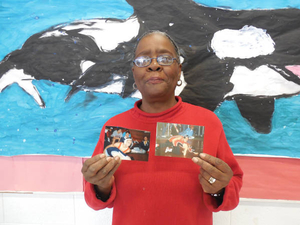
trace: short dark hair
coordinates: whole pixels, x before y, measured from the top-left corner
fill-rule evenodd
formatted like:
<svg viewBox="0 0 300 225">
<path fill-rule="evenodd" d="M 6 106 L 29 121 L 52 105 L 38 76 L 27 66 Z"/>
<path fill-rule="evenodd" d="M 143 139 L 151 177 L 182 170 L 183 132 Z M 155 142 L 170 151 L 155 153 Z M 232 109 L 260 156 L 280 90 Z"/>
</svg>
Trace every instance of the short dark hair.
<svg viewBox="0 0 300 225">
<path fill-rule="evenodd" d="M 175 41 L 172 39 L 170 35 L 165 32 L 157 30 L 149 30 L 139 37 L 134 49 L 134 53 L 135 53 L 138 45 L 141 40 L 145 37 L 151 34 L 156 33 L 160 34 L 168 38 L 171 43 L 174 47 L 175 52 L 176 54 L 176 58 L 179 60 L 180 60 L 180 53 L 179 48 Z M 180 62 L 180 61 L 177 62 L 181 63 Z"/>
</svg>

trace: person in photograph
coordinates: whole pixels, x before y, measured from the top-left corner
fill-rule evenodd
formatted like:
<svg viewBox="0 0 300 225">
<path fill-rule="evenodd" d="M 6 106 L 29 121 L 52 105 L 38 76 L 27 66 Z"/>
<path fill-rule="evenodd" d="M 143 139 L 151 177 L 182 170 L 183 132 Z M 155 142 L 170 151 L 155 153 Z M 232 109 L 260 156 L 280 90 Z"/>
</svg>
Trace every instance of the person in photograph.
<svg viewBox="0 0 300 225">
<path fill-rule="evenodd" d="M 107 145 L 111 144 L 112 140 L 111 141 L 111 137 L 113 130 L 113 128 L 111 127 L 107 127 L 105 130 L 105 140 L 104 147 L 109 146 Z"/>
<path fill-rule="evenodd" d="M 191 138 L 192 137 L 193 139 L 194 135 L 194 126 L 192 125 L 187 125 L 189 126 L 185 126 L 187 127 L 181 132 L 178 134 L 185 136 L 189 136 Z"/>
<path fill-rule="evenodd" d="M 181 132 L 182 129 L 181 124 L 172 124 L 171 129 L 171 135 L 174 135 L 172 136 L 177 135 Z"/>
<path fill-rule="evenodd" d="M 129 130 L 126 130 L 122 135 L 121 139 L 119 140 L 122 142 L 124 142 L 125 139 L 131 138 L 131 135 Z"/>
<path fill-rule="evenodd" d="M 128 138 L 123 141 L 125 142 L 117 142 L 113 144 L 107 146 L 104 151 L 107 156 L 112 157 L 118 157 L 123 160 L 131 160 L 131 158 L 126 154 L 131 152 L 130 146 L 132 145 L 132 139 L 130 138 Z"/>
<path fill-rule="evenodd" d="M 120 128 L 116 128 L 118 129 L 114 130 L 111 136 L 112 138 L 112 144 L 116 142 L 120 141 L 123 136 L 122 129 Z"/>
<path fill-rule="evenodd" d="M 147 136 L 144 136 L 143 141 L 140 142 L 139 145 L 140 148 L 146 151 L 150 150 L 149 149 L 150 144 Z"/>
<path fill-rule="evenodd" d="M 243 173 L 231 150 L 226 138 L 221 122 L 215 114 L 207 109 L 184 102 L 179 96 L 175 96 L 175 87 L 182 85 L 180 54 L 177 45 L 168 34 L 160 31 L 150 31 L 139 37 L 134 53 L 134 58 L 132 68 L 133 77 L 135 81 L 134 87 L 141 93 L 142 99 L 137 101 L 133 108 L 109 119 L 104 126 L 117 126 L 150 132 L 149 158 L 147 162 L 120 160 L 119 156 L 111 157 L 105 156 L 103 147 L 105 131 L 103 127 L 92 157 L 84 162 L 82 170 L 85 181 L 84 195 L 86 203 L 92 208 L 96 210 L 113 207 L 112 225 L 151 225 L 155 224 L 176 225 L 188 224 L 193 225 L 212 225 L 213 212 L 232 210 L 239 204 L 239 192 L 242 186 Z M 191 159 L 172 157 L 155 156 L 157 123 L 191 124 L 205 127 L 204 144 L 203 153 Z"/>
<path fill-rule="evenodd" d="M 172 144 L 170 148 L 170 145 L 167 145 L 165 152 L 165 153 L 170 152 L 171 152 L 177 155 L 182 155 L 181 153 L 183 153 L 183 157 L 184 155 L 185 157 L 187 152 L 190 148 L 191 149 L 189 142 L 188 144 L 189 137 L 187 136 L 177 135 L 169 138 L 168 142 L 169 142 Z"/>
</svg>

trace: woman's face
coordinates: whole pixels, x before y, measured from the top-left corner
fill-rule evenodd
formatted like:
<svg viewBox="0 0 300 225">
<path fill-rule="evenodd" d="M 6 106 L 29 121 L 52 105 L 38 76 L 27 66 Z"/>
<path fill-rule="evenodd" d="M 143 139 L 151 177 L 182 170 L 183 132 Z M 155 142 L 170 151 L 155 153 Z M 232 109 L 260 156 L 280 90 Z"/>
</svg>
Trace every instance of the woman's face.
<svg viewBox="0 0 300 225">
<path fill-rule="evenodd" d="M 167 66 L 162 66 L 157 63 L 156 59 L 152 59 L 152 61 L 150 65 L 146 67 L 137 67 L 135 64 L 132 68 L 134 78 L 138 89 L 141 93 L 144 98 L 169 98 L 173 97 L 177 82 L 180 78 L 181 72 L 181 64 L 175 60 L 171 65 Z M 142 56 L 148 56 L 152 58 L 162 55 L 169 55 L 176 59 L 176 53 L 174 47 L 168 38 L 161 34 L 157 33 L 153 33 L 144 37 L 139 43 L 136 50 L 135 54 L 135 58 Z"/>
</svg>

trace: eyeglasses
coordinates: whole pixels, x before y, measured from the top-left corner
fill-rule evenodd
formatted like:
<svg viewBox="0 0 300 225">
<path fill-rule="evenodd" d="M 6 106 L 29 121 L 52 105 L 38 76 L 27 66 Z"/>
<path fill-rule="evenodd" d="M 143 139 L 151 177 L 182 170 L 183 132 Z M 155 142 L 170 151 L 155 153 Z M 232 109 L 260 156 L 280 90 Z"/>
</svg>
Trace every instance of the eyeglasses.
<svg viewBox="0 0 300 225">
<path fill-rule="evenodd" d="M 150 65 L 152 61 L 152 59 L 156 59 L 157 63 L 162 66 L 167 66 L 171 65 L 174 61 L 174 60 L 178 61 L 177 60 L 176 58 L 172 58 L 172 56 L 166 55 L 160 55 L 155 58 L 151 58 L 148 56 L 140 56 L 136 58 L 133 62 L 137 67 L 145 67 Z"/>
</svg>

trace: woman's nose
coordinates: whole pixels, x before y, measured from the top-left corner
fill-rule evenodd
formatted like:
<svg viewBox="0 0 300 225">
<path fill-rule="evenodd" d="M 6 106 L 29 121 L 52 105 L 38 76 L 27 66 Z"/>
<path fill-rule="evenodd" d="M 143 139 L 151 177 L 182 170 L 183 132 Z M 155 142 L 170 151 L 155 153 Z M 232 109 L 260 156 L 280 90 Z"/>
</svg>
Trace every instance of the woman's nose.
<svg viewBox="0 0 300 225">
<path fill-rule="evenodd" d="M 158 64 L 157 60 L 155 59 L 157 58 L 153 58 L 150 64 L 147 69 L 150 71 L 160 71 L 162 68 L 162 66 Z"/>
</svg>

